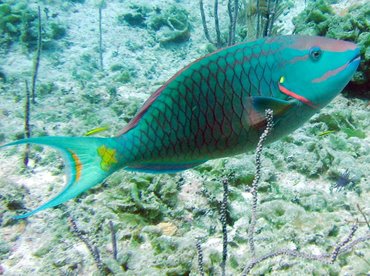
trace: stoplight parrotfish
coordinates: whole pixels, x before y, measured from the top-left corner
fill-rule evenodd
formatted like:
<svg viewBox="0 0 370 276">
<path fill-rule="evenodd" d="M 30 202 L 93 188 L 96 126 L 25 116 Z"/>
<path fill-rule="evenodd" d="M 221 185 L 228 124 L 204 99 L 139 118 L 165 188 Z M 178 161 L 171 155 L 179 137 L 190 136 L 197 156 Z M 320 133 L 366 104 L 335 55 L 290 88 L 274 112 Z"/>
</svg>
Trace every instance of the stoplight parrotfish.
<svg viewBox="0 0 370 276">
<path fill-rule="evenodd" d="M 110 138 L 84 137 L 42 137 L 19 140 L 2 146 L 0 148 L 27 143 L 50 146 L 60 151 L 66 164 L 67 184 L 57 196 L 34 210 L 15 218 L 25 218 L 47 208 L 53 207 L 75 197 L 101 182 L 115 171 L 122 169 L 133 171 L 159 173 L 172 173 L 192 168 L 208 160 L 242 153 L 255 148 L 266 121 L 264 115 L 265 109 L 272 109 L 274 113 L 274 129 L 266 142 L 271 142 L 295 130 L 339 94 L 351 79 L 360 62 L 359 50 L 355 44 L 349 42 L 320 37 L 298 36 L 278 36 L 239 44 L 219 50 L 195 61 L 178 72 L 161 87 L 146 101 L 137 114 L 123 129 L 117 136 Z"/>
</svg>

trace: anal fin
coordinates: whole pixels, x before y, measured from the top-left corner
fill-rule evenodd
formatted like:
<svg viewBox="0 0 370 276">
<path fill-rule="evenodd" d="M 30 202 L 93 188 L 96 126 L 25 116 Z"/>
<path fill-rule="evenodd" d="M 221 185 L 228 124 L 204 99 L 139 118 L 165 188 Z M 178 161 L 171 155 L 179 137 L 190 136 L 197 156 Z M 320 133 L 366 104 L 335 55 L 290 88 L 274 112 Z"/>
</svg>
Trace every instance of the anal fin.
<svg viewBox="0 0 370 276">
<path fill-rule="evenodd" d="M 287 101 L 271 97 L 259 96 L 254 96 L 249 98 L 247 105 L 248 111 L 248 121 L 249 125 L 257 129 L 265 126 L 266 119 L 265 116 L 265 110 L 269 109 L 273 110 L 274 119 L 275 123 L 279 120 L 279 117 L 283 115 L 292 107 L 294 103 L 290 101 Z"/>
</svg>

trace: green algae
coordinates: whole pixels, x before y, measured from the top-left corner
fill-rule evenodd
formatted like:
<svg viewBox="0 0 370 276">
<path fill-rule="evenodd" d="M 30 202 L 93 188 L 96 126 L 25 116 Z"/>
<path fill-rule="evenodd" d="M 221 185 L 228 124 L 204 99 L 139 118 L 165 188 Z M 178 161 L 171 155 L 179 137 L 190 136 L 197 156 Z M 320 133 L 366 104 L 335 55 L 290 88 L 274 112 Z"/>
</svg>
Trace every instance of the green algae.
<svg viewBox="0 0 370 276">
<path fill-rule="evenodd" d="M 56 242 L 55 240 L 54 242 L 45 244 L 40 247 L 35 251 L 34 250 L 33 254 L 35 257 L 41 258 L 49 253 L 53 248 L 52 244 Z"/>
<path fill-rule="evenodd" d="M 146 25 L 146 20 L 149 16 L 152 11 L 150 7 L 146 6 L 142 6 L 134 4 L 130 5 L 130 12 L 119 15 L 117 18 L 118 23 L 121 24 L 127 23 L 132 26 L 143 27 L 147 26 Z"/>
<path fill-rule="evenodd" d="M 2 34 L 0 40 L 0 45 L 6 49 L 16 42 L 18 42 L 28 51 L 35 50 L 37 46 L 38 26 L 37 12 L 29 7 L 28 1 L 7 1 L 6 3 L 0 4 L 0 29 Z M 51 17 L 45 22 L 43 22 L 42 39 L 43 41 L 42 46 L 43 50 L 53 50 L 58 48 L 56 41 L 65 37 L 67 33 L 66 26 L 56 18 Z"/>
<path fill-rule="evenodd" d="M 127 83 L 131 81 L 131 75 L 129 71 L 125 70 L 124 70 L 120 72 L 114 77 L 114 80 L 117 82 L 123 83 L 123 84 Z"/>
<path fill-rule="evenodd" d="M 7 214 L 7 219 L 5 220 L 5 224 L 12 223 L 11 218 L 10 214 L 15 215 L 15 211 L 21 210 L 25 208 L 24 197 L 27 192 L 25 188 L 15 183 L 9 179 L 0 179 L 0 200 L 1 198 L 0 205 L 0 216 L 3 216 Z"/>
<path fill-rule="evenodd" d="M 9 243 L 2 241 L 0 241 L 0 260 L 5 259 L 8 257 L 11 250 L 10 245 Z"/>
<path fill-rule="evenodd" d="M 118 16 L 117 19 L 120 24 L 126 23 L 133 27 L 138 27 L 145 28 L 147 27 L 158 42 L 165 45 L 169 43 L 181 43 L 189 40 L 190 36 L 190 26 L 188 18 L 188 12 L 182 8 L 174 5 L 170 5 L 167 7 L 162 9 L 158 7 L 153 8 L 148 6 L 134 4 L 130 6 L 130 12 Z"/>
<path fill-rule="evenodd" d="M 120 216 L 122 220 L 126 221 L 130 224 L 133 224 L 128 220 L 138 218 L 144 218 L 143 222 L 150 223 L 157 223 L 162 220 L 163 217 L 172 213 L 171 208 L 175 207 L 177 203 L 177 199 L 178 191 L 176 181 L 171 178 L 165 177 L 157 179 L 150 175 L 138 175 L 128 179 L 124 190 L 120 193 L 115 195 L 108 192 L 107 195 L 111 197 L 108 206 L 113 212 Z M 117 181 L 116 183 L 120 185 L 121 181 L 113 178 L 113 181 Z M 125 213 L 135 214 L 132 218 Z M 140 226 L 142 223 L 138 223 Z"/>
<path fill-rule="evenodd" d="M 49 95 L 57 90 L 59 88 L 52 82 L 47 82 L 45 83 L 41 83 L 38 87 L 38 97 L 46 97 L 44 96 Z"/>
<path fill-rule="evenodd" d="M 33 11 L 29 11 L 27 5 L 27 1 L 10 1 L 7 3 L 0 4 L 0 30 L 2 31 L 2 35 L 0 40 L 0 44 L 4 47 L 9 47 L 14 40 L 19 40 L 24 43 L 28 43 L 28 39 L 32 40 L 36 40 L 36 37 L 33 36 L 31 32 L 31 24 L 35 21 L 36 17 L 36 13 Z"/>
<path fill-rule="evenodd" d="M 124 67 L 124 66 L 120 64 L 113 64 L 110 68 L 110 70 L 113 72 L 120 71 L 125 68 Z"/>
<path fill-rule="evenodd" d="M 188 12 L 185 10 L 176 6 L 171 6 L 150 18 L 149 21 L 148 26 L 157 32 L 156 36 L 158 41 L 163 44 L 170 43 L 170 42 L 179 43 L 187 41 L 190 37 L 190 33 L 188 17 Z"/>
<path fill-rule="evenodd" d="M 66 27 L 59 23 L 56 23 L 54 22 L 50 24 L 50 28 L 51 32 L 50 34 L 50 38 L 56 40 L 61 39 L 65 37 L 67 33 Z"/>
</svg>

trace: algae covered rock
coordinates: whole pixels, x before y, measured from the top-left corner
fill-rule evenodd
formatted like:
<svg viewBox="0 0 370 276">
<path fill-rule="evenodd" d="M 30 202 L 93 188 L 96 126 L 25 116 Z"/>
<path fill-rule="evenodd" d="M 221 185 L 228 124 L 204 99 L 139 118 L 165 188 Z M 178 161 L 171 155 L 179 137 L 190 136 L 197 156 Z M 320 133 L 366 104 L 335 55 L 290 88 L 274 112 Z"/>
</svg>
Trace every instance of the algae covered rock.
<svg viewBox="0 0 370 276">
<path fill-rule="evenodd" d="M 188 12 L 185 10 L 176 6 L 170 6 L 170 7 L 160 12 L 154 16 L 150 18 L 149 23 L 149 27 L 158 32 L 156 36 L 159 42 L 163 44 L 171 42 L 177 43 L 186 41 L 190 38 L 190 34 L 188 18 Z"/>
<path fill-rule="evenodd" d="M 20 210 L 25 208 L 24 203 L 24 194 L 27 192 L 25 188 L 13 182 L 8 179 L 1 179 L 0 182 L 0 208 L 1 206 L 0 216 L 3 216 L 7 211 L 11 211 L 14 214 L 15 211 Z"/>
<path fill-rule="evenodd" d="M 32 9 L 29 5 L 28 1 L 8 1 L 5 3 L 0 2 L 0 46 L 5 49 L 8 49 L 13 43 L 18 42 L 28 50 L 33 50 L 37 47 L 38 29 L 38 18 L 37 9 Z M 56 48 L 55 40 L 56 41 L 65 37 L 67 33 L 67 27 L 56 18 L 58 16 L 49 16 L 49 11 L 46 7 L 41 13 L 42 23 L 42 31 L 41 33 L 43 42 L 42 46 L 44 50 L 48 50 Z"/>
<path fill-rule="evenodd" d="M 362 60 L 358 71 L 355 75 L 351 85 L 358 91 L 361 96 L 369 97 L 370 66 L 370 1 L 362 5 L 355 5 L 344 11 L 341 15 L 336 14 L 328 2 L 324 0 L 313 2 L 311 2 L 303 12 L 292 20 L 295 26 L 294 34 L 301 34 L 325 36 L 333 38 L 351 41 L 355 42 L 360 48 Z"/>
<path fill-rule="evenodd" d="M 296 34 L 319 35 L 324 36 L 328 30 L 331 18 L 334 17 L 334 12 L 330 5 L 324 0 L 319 1 L 310 3 L 306 9 L 299 15 L 293 19 L 293 24 L 296 26 L 294 31 Z"/>
<path fill-rule="evenodd" d="M 148 6 L 134 4 L 130 6 L 130 11 L 118 16 L 117 19 L 120 24 L 126 23 L 131 26 L 135 27 L 148 28 L 152 35 L 154 35 L 155 39 L 162 44 L 172 43 L 170 42 L 179 43 L 189 40 L 190 36 L 190 31 L 187 11 L 179 6 L 171 5 L 163 9 L 157 7 L 153 8 Z"/>
<path fill-rule="evenodd" d="M 22 42 L 26 42 L 33 39 L 36 41 L 36 37 L 34 37 L 30 27 L 33 23 L 37 17 L 35 12 L 27 8 L 27 2 L 22 1 L 14 2 L 10 1 L 6 3 L 0 4 L 0 24 L 1 34 L 0 43 L 1 47 L 7 48 L 15 41 L 19 40 Z"/>
<path fill-rule="evenodd" d="M 151 8 L 147 6 L 142 6 L 134 4 L 130 6 L 130 11 L 122 14 L 117 17 L 118 23 L 121 24 L 125 23 L 125 22 L 132 26 L 143 27 L 147 26 L 146 25 L 146 21 L 148 17 L 151 12 Z"/>
</svg>

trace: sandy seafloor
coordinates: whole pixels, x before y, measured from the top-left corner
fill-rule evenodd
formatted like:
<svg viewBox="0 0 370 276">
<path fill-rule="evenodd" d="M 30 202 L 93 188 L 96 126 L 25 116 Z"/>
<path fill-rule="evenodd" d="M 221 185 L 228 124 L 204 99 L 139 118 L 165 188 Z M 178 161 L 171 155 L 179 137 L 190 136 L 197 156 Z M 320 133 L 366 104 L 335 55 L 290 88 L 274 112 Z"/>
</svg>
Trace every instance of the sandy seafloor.
<svg viewBox="0 0 370 276">
<path fill-rule="evenodd" d="M 32 153 L 29 170 L 22 169 L 23 147 L 0 151 L 0 192 L 2 225 L 0 229 L 0 275 L 98 275 L 94 260 L 84 244 L 70 230 L 67 216 L 73 216 L 81 229 L 99 249 L 102 260 L 116 275 L 199 275 L 194 237 L 202 237 L 205 271 L 220 275 L 222 237 L 217 204 L 222 198 L 220 179 L 232 173 L 229 211 L 232 223 L 228 223 L 229 243 L 229 259 L 227 263 L 227 275 L 238 275 L 251 257 L 246 232 L 250 215 L 251 195 L 243 189 L 254 173 L 254 153 L 212 161 L 195 169 L 173 175 L 149 175 L 120 171 L 101 186 L 60 208 L 49 209 L 19 223 L 10 223 L 9 218 L 16 213 L 5 206 L 13 195 L 28 207 L 32 209 L 54 195 L 63 185 L 62 162 L 53 151 L 37 149 Z M 51 135 L 81 136 L 87 131 L 102 125 L 109 125 L 109 130 L 98 135 L 107 137 L 118 132 L 134 114 L 143 101 L 171 76 L 190 62 L 208 52 L 200 20 L 198 1 L 153 1 L 149 4 L 163 9 L 173 3 L 190 11 L 191 39 L 186 42 L 164 46 L 158 43 L 155 32 L 142 28 L 117 23 L 117 16 L 128 11 L 131 3 L 144 4 L 148 1 L 109 1 L 103 12 L 104 71 L 98 70 L 98 12 L 95 1 L 88 1 L 83 4 L 53 1 L 41 5 L 58 14 L 55 20 L 63 23 L 67 28 L 67 36 L 57 42 L 55 49 L 42 53 L 37 85 L 54 83 L 52 91 L 38 96 L 31 110 L 32 136 Z M 368 100 L 339 96 L 302 127 L 287 137 L 266 147 L 263 156 L 263 173 L 259 200 L 256 240 L 257 256 L 283 247 L 294 248 L 315 254 L 330 252 L 335 244 L 346 236 L 355 220 L 359 220 L 359 228 L 354 238 L 365 234 L 369 231 L 357 206 L 370 218 L 369 196 L 370 192 L 370 106 Z M 24 79 L 31 80 L 33 53 L 26 53 L 15 42 L 9 52 L 0 56 L 0 66 L 8 81 L 0 83 L 0 144 L 22 137 L 24 120 Z M 342 254 L 334 265 L 324 265 L 318 262 L 280 257 L 263 262 L 251 271 L 257 275 L 368 275 L 370 268 L 370 254 L 369 243 L 362 243 L 346 254 Z M 347 170 L 354 182 L 355 190 L 331 191 L 331 187 L 341 173 Z M 283 19 L 284 33 L 291 33 L 290 19 L 304 7 L 304 1 L 296 1 L 295 5 Z M 118 243 L 118 261 L 113 260 L 108 222 L 114 222 Z M 111 67 L 117 64 L 132 74 L 128 83 L 117 82 L 118 72 L 112 72 Z M 340 128 L 349 126 L 361 131 L 364 137 L 349 137 Z M 135 202 L 133 188 L 142 185 L 151 191 L 141 191 L 141 203 Z M 340 129 L 323 137 L 318 134 L 328 130 L 328 124 L 336 124 Z M 350 6 L 351 1 L 339 1 L 335 10 Z M 179 186 L 178 193 L 167 193 L 164 200 L 160 194 Z M 119 209 L 134 210 L 131 217 Z M 139 213 L 137 205 L 149 210 Z M 31 0 L 30 6 L 36 10 L 37 4 Z M 226 0 L 221 3 L 223 13 Z"/>
</svg>

